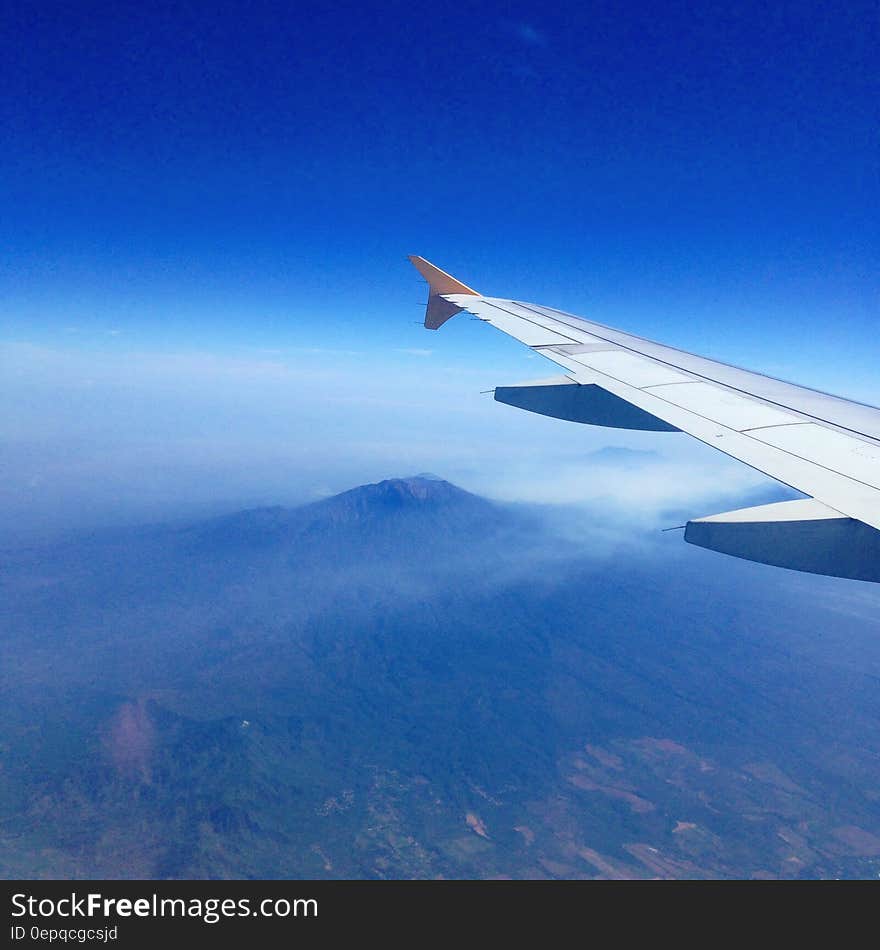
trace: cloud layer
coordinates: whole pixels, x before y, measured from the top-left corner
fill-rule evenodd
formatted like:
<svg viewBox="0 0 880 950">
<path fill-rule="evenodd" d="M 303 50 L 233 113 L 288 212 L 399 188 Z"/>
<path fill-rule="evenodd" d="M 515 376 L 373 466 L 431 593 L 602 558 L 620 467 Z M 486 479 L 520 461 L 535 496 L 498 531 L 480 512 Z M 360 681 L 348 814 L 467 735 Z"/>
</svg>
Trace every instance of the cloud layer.
<svg viewBox="0 0 880 950">
<path fill-rule="evenodd" d="M 3 453 L 0 516 L 7 527 L 3 540 L 102 524 L 187 516 L 257 504 L 293 504 L 388 476 L 431 470 L 473 491 L 502 500 L 578 504 L 602 509 L 626 520 L 660 524 L 672 509 L 706 514 L 716 501 L 749 494 L 768 484 L 760 475 L 682 436 L 597 429 L 540 417 L 495 403 L 484 391 L 494 381 L 523 377 L 521 361 L 500 359 L 491 369 L 443 358 L 427 350 L 354 351 L 302 349 L 230 352 L 135 350 L 115 341 L 113 349 L 90 350 L 11 343 L 0 345 L 0 397 L 7 410 L 0 419 Z"/>
</svg>

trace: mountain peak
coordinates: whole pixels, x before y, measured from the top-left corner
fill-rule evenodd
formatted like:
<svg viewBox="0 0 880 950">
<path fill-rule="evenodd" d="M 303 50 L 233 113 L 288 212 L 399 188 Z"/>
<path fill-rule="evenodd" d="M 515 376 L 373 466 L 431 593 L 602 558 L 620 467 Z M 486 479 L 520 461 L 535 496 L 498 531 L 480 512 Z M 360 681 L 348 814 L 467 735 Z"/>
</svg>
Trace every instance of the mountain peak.
<svg viewBox="0 0 880 950">
<path fill-rule="evenodd" d="M 194 532 L 202 541 L 219 550 L 231 547 L 288 543 L 308 533 L 315 538 L 328 529 L 356 532 L 348 540 L 372 538 L 375 531 L 423 531 L 428 524 L 434 525 L 433 531 L 464 530 L 478 521 L 485 526 L 487 516 L 493 520 L 499 516 L 494 504 L 433 475 L 418 475 L 404 478 L 391 478 L 375 483 L 362 485 L 299 508 L 288 509 L 277 507 L 253 509 L 222 517 L 195 527 Z"/>
<path fill-rule="evenodd" d="M 358 526 L 358 530 L 403 531 L 420 531 L 428 524 L 434 525 L 435 532 L 443 533 L 452 530 L 463 530 L 479 522 L 484 524 L 487 517 L 493 520 L 498 517 L 497 507 L 491 502 L 464 490 L 442 479 L 414 476 L 401 478 L 392 478 L 360 486 L 315 503 L 299 511 L 315 525 L 332 523 L 337 526 Z"/>
<path fill-rule="evenodd" d="M 345 507 L 386 509 L 393 508 L 428 507 L 438 507 L 457 502 L 474 500 L 476 496 L 436 476 L 417 475 L 412 477 L 386 479 L 379 482 L 360 486 L 327 499 L 326 502 Z"/>
</svg>

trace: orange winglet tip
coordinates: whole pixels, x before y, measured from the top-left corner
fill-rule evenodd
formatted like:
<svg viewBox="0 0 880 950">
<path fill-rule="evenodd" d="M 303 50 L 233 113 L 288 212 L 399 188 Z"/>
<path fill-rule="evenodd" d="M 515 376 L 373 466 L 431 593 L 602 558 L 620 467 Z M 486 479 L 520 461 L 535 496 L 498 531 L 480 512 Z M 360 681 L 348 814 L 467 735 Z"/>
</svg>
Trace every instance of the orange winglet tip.
<svg viewBox="0 0 880 950">
<path fill-rule="evenodd" d="M 462 294 L 467 295 L 480 296 L 479 292 L 469 287 L 420 256 L 410 255 L 409 259 L 429 285 L 430 290 L 424 325 L 429 329 L 437 329 L 451 317 L 463 309 L 444 299 L 442 295 Z"/>
</svg>

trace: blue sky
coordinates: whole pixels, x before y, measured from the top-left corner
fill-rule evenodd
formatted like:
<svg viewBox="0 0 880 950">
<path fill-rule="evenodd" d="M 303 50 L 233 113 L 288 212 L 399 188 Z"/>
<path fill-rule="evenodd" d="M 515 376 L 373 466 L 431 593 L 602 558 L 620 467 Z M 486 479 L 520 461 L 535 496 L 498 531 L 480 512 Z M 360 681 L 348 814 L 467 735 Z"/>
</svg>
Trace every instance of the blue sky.
<svg viewBox="0 0 880 950">
<path fill-rule="evenodd" d="M 875 4 L 456 4 L 440 9 L 393 3 L 354 5 L 254 3 L 18 5 L 0 40 L 4 145 L 0 157 L 0 434 L 5 462 L 0 515 L 23 530 L 180 513 L 203 506 L 299 500 L 389 474 L 432 469 L 491 495 L 556 500 L 595 499 L 599 477 L 584 459 L 606 445 L 633 447 L 688 475 L 697 507 L 714 482 L 748 489 L 751 474 L 677 438 L 607 433 L 529 417 L 477 395 L 495 384 L 548 373 L 515 344 L 461 317 L 435 335 L 418 328 L 424 291 L 404 255 L 420 253 L 484 292 L 547 303 L 698 352 L 876 403 L 878 303 L 878 24 Z"/>
</svg>

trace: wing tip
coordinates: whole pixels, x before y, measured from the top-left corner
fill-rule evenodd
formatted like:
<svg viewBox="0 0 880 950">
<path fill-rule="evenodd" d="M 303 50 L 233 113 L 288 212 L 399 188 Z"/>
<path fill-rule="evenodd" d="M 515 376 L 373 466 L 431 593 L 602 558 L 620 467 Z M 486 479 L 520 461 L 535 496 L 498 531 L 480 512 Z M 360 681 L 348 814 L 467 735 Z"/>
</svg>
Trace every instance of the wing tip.
<svg viewBox="0 0 880 950">
<path fill-rule="evenodd" d="M 466 285 L 424 258 L 417 255 L 408 255 L 410 261 L 428 283 L 432 294 L 463 294 L 480 296 L 479 292 Z"/>
<path fill-rule="evenodd" d="M 447 299 L 443 295 L 456 294 L 474 296 L 481 296 L 478 292 L 464 284 L 418 255 L 408 255 L 409 259 L 429 285 L 429 294 L 424 323 L 425 328 L 434 330 L 438 329 L 450 318 L 463 309 Z"/>
</svg>

